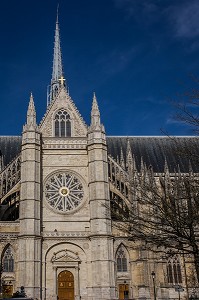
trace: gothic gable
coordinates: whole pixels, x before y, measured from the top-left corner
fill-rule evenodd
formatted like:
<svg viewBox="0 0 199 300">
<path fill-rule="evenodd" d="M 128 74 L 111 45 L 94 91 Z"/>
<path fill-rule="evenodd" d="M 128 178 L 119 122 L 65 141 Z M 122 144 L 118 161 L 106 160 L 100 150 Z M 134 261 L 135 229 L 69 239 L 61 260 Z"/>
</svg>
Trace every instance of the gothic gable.
<svg viewBox="0 0 199 300">
<path fill-rule="evenodd" d="M 77 254 L 78 253 L 75 253 L 67 249 L 65 249 L 60 251 L 56 253 L 55 252 L 52 258 L 52 262 L 79 262 L 80 260 L 80 259 Z"/>
<path fill-rule="evenodd" d="M 71 133 L 71 137 L 86 137 L 87 135 L 87 127 L 84 121 L 76 107 L 73 101 L 66 91 L 67 90 L 63 87 L 58 94 L 57 98 L 55 99 L 49 107 L 43 119 L 40 124 L 40 130 L 44 138 L 45 137 L 54 137 L 55 135 L 55 117 L 57 113 L 62 112 L 63 112 L 68 115 L 70 119 Z"/>
</svg>

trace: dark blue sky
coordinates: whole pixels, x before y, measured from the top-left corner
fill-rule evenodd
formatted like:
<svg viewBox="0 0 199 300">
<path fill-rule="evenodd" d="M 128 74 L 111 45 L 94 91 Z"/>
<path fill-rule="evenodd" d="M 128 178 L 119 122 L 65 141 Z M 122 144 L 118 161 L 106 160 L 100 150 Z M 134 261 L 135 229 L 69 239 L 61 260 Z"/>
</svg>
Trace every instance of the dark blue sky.
<svg viewBox="0 0 199 300">
<path fill-rule="evenodd" d="M 60 0 L 59 18 L 63 59 L 65 76 L 69 86 L 71 96 L 87 124 L 90 122 L 90 113 L 93 91 L 96 93 L 101 113 L 101 119 L 104 124 L 108 135 L 162 135 L 161 128 L 171 134 L 178 135 L 187 135 L 192 134 L 191 130 L 175 121 L 172 117 L 174 109 L 168 100 L 194 83 L 189 78 L 190 73 L 198 77 L 199 71 L 199 0 Z M 54 34 L 55 27 L 57 0 L 11 0 L 1 2 L 0 19 L 0 34 L 1 38 L 0 57 L 0 135 L 20 135 L 25 122 L 30 93 L 32 90 L 34 98 L 39 123 L 46 109 L 46 90 L 51 78 Z"/>
</svg>

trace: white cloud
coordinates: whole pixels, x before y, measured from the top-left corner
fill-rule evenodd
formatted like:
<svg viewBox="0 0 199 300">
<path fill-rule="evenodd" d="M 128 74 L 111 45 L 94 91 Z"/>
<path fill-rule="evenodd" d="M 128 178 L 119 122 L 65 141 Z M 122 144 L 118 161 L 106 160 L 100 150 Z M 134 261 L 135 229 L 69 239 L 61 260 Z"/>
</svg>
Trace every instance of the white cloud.
<svg viewBox="0 0 199 300">
<path fill-rule="evenodd" d="M 166 121 L 166 124 L 174 124 L 183 125 L 184 127 L 184 123 L 183 122 L 178 120 L 173 117 L 169 117 Z"/>
<path fill-rule="evenodd" d="M 136 58 L 137 53 L 141 52 L 140 51 L 140 47 L 138 45 L 132 47 L 128 49 L 114 49 L 108 53 L 104 54 L 106 55 L 101 56 L 97 63 L 99 65 L 100 65 L 103 70 L 104 74 L 109 77 L 122 71 Z"/>
<path fill-rule="evenodd" d="M 113 0 L 116 8 L 120 9 L 124 11 L 126 17 L 133 18 L 139 22 L 146 22 L 149 24 L 158 21 L 162 20 L 166 21 L 169 26 L 172 27 L 173 35 L 179 38 L 193 38 L 199 36 L 199 0 L 136 0 Z"/>
<path fill-rule="evenodd" d="M 179 5 L 174 5 L 169 7 L 166 11 L 172 24 L 175 36 L 182 38 L 193 38 L 199 36 L 199 1 L 197 0 L 190 0 L 177 4 Z"/>
<path fill-rule="evenodd" d="M 139 17 L 140 14 L 144 14 L 148 17 L 155 12 L 156 12 L 158 7 L 156 3 L 154 3 L 158 0 L 114 0 L 114 1 L 116 8 L 121 9 L 124 11 L 127 17 L 132 17 L 132 16 L 136 18 Z"/>
<path fill-rule="evenodd" d="M 131 0 L 114 0 L 114 1 L 116 8 L 121 9 L 122 9 L 130 15 L 133 14 L 133 13 L 135 9 L 135 1 Z"/>
</svg>

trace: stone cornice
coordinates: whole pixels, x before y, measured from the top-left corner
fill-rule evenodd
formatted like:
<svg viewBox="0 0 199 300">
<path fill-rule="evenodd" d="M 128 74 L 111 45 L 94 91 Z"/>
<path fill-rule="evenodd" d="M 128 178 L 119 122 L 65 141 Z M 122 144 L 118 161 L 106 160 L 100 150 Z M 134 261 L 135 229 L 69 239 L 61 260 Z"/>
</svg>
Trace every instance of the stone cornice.
<svg viewBox="0 0 199 300">
<path fill-rule="evenodd" d="M 18 233 L 0 233 L 0 239 L 9 239 L 7 238 L 12 239 L 17 239 L 18 237 Z"/>
<path fill-rule="evenodd" d="M 57 238 L 66 237 L 75 238 L 79 237 L 88 238 L 89 234 L 89 232 L 58 232 L 52 231 L 54 232 L 44 232 L 43 235 L 44 238 Z"/>
<path fill-rule="evenodd" d="M 19 222 L 13 222 L 5 221 L 1 221 L 0 223 L 0 227 L 3 226 L 7 226 L 8 227 L 12 226 L 15 227 L 20 225 Z"/>
<path fill-rule="evenodd" d="M 66 139 L 60 138 L 47 138 L 43 139 L 43 149 L 86 149 L 87 145 L 87 140 L 84 138 L 80 138 L 74 137 L 76 138 L 64 138 Z"/>
</svg>

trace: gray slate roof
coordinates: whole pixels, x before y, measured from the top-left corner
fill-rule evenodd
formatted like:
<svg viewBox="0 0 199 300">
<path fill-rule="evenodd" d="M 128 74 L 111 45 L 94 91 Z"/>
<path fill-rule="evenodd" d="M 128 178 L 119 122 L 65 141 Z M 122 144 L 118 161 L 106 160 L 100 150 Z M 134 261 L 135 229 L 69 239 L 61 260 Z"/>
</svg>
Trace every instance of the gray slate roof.
<svg viewBox="0 0 199 300">
<path fill-rule="evenodd" d="M 181 172 L 188 172 L 189 168 L 189 161 L 190 161 L 194 172 L 199 172 L 199 137 L 177 137 L 173 138 L 167 137 L 145 137 L 107 137 L 108 152 L 114 159 L 120 158 L 121 152 L 121 147 L 125 158 L 126 158 L 127 141 L 129 140 L 132 152 L 135 158 L 136 164 L 138 171 L 140 170 L 141 157 L 148 167 L 152 165 L 154 172 L 160 173 L 164 171 L 165 159 L 166 159 L 170 172 L 178 171 L 178 165 Z M 21 149 L 21 136 L 0 136 L 0 150 L 2 153 L 4 161 L 4 167 L 10 162 L 20 153 Z"/>
<path fill-rule="evenodd" d="M 136 164 L 138 171 L 140 170 L 141 156 L 147 167 L 152 166 L 154 172 L 161 173 L 164 171 L 165 159 L 166 159 L 170 172 L 178 171 L 179 167 L 181 172 L 188 172 L 190 162 L 194 172 L 199 172 L 199 137 L 164 137 L 166 136 L 158 137 L 140 137 L 107 137 L 108 151 L 110 155 L 114 158 L 120 157 L 121 153 L 121 147 L 125 158 L 126 158 L 127 141 L 129 140 L 132 152 L 135 158 Z"/>
<path fill-rule="evenodd" d="M 8 164 L 20 153 L 21 149 L 21 140 L 22 140 L 21 136 L 0 136 L 0 149 L 1 153 L 3 156 L 3 163 L 5 167 Z"/>
</svg>

